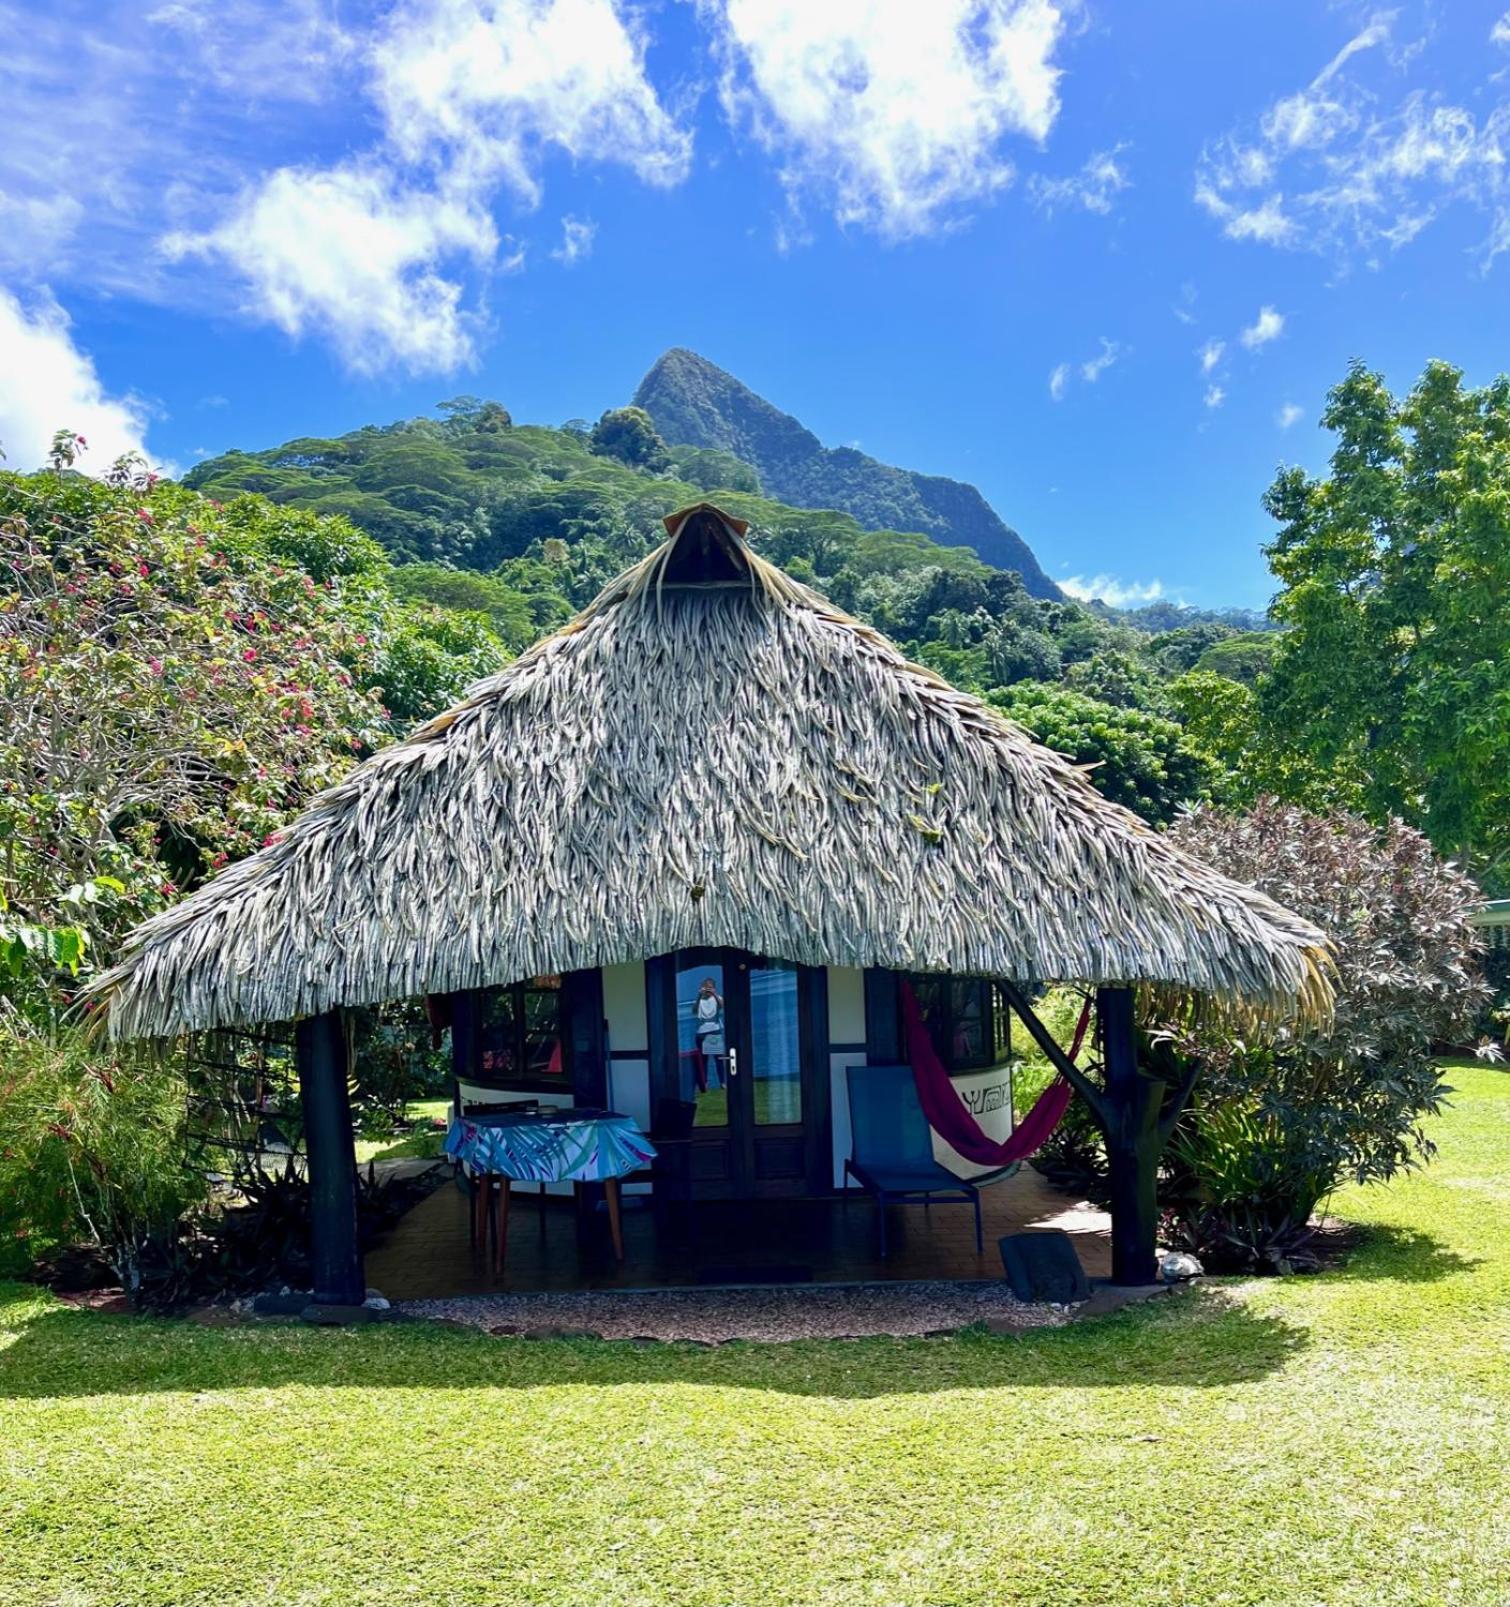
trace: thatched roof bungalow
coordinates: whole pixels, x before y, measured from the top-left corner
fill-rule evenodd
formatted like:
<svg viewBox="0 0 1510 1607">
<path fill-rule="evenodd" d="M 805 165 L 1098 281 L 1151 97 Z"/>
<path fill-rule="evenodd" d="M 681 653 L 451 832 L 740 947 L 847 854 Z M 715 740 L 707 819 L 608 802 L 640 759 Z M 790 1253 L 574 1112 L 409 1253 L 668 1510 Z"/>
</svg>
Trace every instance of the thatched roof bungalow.
<svg viewBox="0 0 1510 1607">
<path fill-rule="evenodd" d="M 729 956 L 759 957 L 801 978 L 803 1112 L 792 1151 L 805 1187 L 828 1186 L 835 1111 L 822 1092 L 843 1056 L 897 1058 L 884 979 L 905 974 L 1032 984 L 1057 978 L 1118 990 L 1149 983 L 1272 1020 L 1319 1018 L 1330 1008 L 1322 934 L 1261 894 L 1184 855 L 1132 814 L 1102 797 L 1076 767 L 756 555 L 741 522 L 704 503 L 668 518 L 668 542 L 609 586 L 579 617 L 472 691 L 464 702 L 358 767 L 269 846 L 139 928 L 123 959 L 93 990 L 113 1037 L 158 1037 L 253 1022 L 323 1017 L 346 1007 L 424 994 L 457 1000 L 459 1053 L 476 1056 L 490 1002 L 508 996 L 511 1020 L 529 1014 L 532 979 L 566 979 L 558 1067 L 578 1098 L 600 1096 L 614 1071 L 620 1103 L 676 1092 L 675 975 L 727 963 Z M 995 994 L 956 997 L 946 986 L 941 1010 L 982 1032 Z M 511 1071 L 532 1052 L 513 1028 Z"/>
</svg>

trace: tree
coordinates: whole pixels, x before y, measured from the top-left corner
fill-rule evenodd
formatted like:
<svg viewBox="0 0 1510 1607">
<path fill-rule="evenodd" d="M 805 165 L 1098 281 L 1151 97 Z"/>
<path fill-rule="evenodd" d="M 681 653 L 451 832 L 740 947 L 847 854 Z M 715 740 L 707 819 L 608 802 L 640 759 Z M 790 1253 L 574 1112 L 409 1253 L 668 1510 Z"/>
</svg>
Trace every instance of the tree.
<svg viewBox="0 0 1510 1607">
<path fill-rule="evenodd" d="M 1143 660 L 1123 650 L 1109 648 L 1095 652 L 1090 658 L 1071 664 L 1064 674 L 1065 685 L 1088 696 L 1118 707 L 1168 715 L 1170 711 L 1169 702 L 1155 674 Z"/>
<path fill-rule="evenodd" d="M 1281 638 L 1276 632 L 1232 633 L 1225 639 L 1214 643 L 1203 652 L 1195 667 L 1202 671 L 1214 672 L 1252 688 L 1271 669 Z"/>
<path fill-rule="evenodd" d="M 1286 734 L 1328 771 L 1354 779 L 1372 819 L 1398 815 L 1424 831 L 1442 852 L 1465 858 L 1496 891 L 1510 880 L 1510 379 L 1467 391 L 1458 370 L 1436 361 L 1402 404 L 1391 396 L 1379 375 L 1356 363 L 1331 395 L 1322 421 L 1337 436 L 1328 476 L 1313 479 L 1298 468 L 1281 471 L 1265 496 L 1265 506 L 1281 527 L 1267 554 L 1282 587 L 1272 612 L 1288 626 L 1260 692 L 1265 730 Z"/>
<path fill-rule="evenodd" d="M 1060 686 L 1027 684 L 989 693 L 989 701 L 1049 746 L 1090 769 L 1089 779 L 1103 794 L 1157 824 L 1168 823 L 1181 806 L 1203 796 L 1210 778 L 1206 761 L 1185 745 L 1179 725 L 1139 710 L 1121 709 Z"/>
<path fill-rule="evenodd" d="M 1229 1032 L 1197 1031 L 1179 1037 L 1180 1052 L 1201 1064 L 1201 1079 L 1172 1146 L 1173 1170 L 1165 1193 L 1175 1217 L 1198 1250 L 1241 1265 L 1288 1257 L 1319 1204 L 1341 1183 L 1385 1181 L 1433 1153 L 1420 1119 L 1439 1110 L 1446 1085 L 1432 1048 L 1467 1031 L 1489 993 L 1477 971 L 1477 938 L 1466 917 L 1482 897 L 1472 881 L 1436 855 L 1424 836 L 1396 819 L 1378 827 L 1352 813 L 1311 814 L 1291 804 L 1265 798 L 1246 816 L 1201 809 L 1176 822 L 1170 839 L 1227 875 L 1248 882 L 1324 929 L 1331 942 L 1337 968 L 1335 1021 L 1325 1033 L 1259 1045 Z"/>
<path fill-rule="evenodd" d="M 1182 743 L 1208 766 L 1212 800 L 1231 808 L 1251 808 L 1261 796 L 1274 795 L 1316 810 L 1360 807 L 1361 797 L 1351 777 L 1323 767 L 1283 732 L 1265 728 L 1258 694 L 1251 687 L 1210 670 L 1198 667 L 1170 683 L 1167 694 L 1183 730 Z"/>
<path fill-rule="evenodd" d="M 345 524 L 243 497 L 226 509 L 175 486 L 106 486 L 79 475 L 0 476 L 0 906 L 0 926 L 19 932 L 76 932 L 66 951 L 23 938 L 36 963 L 11 966 L 2 988 L 13 1006 L 44 1021 L 55 1013 L 58 977 L 108 956 L 114 937 L 219 865 L 253 850 L 360 755 L 387 739 L 389 722 L 372 687 L 392 605 L 380 550 Z"/>
<path fill-rule="evenodd" d="M 602 415 L 589 438 L 589 449 L 595 454 L 614 458 L 626 464 L 653 473 L 664 473 L 672 467 L 671 455 L 648 414 L 643 409 L 633 406 L 607 411 Z"/>
<path fill-rule="evenodd" d="M 998 686 L 1009 686 L 1019 682 L 1056 681 L 1062 668 L 1060 651 L 1053 639 L 1043 630 L 1025 626 L 1009 618 L 998 621 L 985 638 L 987 660 L 992 678 Z"/>
</svg>

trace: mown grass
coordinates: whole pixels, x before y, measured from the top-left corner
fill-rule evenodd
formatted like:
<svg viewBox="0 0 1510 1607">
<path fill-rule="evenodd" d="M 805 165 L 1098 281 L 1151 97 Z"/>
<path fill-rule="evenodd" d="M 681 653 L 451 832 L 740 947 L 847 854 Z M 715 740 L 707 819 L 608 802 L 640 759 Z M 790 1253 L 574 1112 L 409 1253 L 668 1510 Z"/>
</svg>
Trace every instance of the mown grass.
<svg viewBox="0 0 1510 1607">
<path fill-rule="evenodd" d="M 1027 1337 L 810 1343 L 714 1349 L 513 1341 L 418 1325 L 340 1332 L 291 1327 L 218 1330 L 70 1311 L 29 1289 L 11 1287 L 0 1316 L 0 1602 L 30 1604 L 472 1603 L 545 1604 L 978 1604 L 1493 1607 L 1510 1599 L 1510 1241 L 1510 1073 L 1470 1067 L 1453 1072 L 1460 1094 L 1436 1128 L 1442 1157 L 1427 1173 L 1336 1202 L 1371 1234 L 1346 1268 L 1308 1280 L 1230 1282 L 1102 1321 Z"/>
<path fill-rule="evenodd" d="M 452 1109 L 451 1100 L 444 1098 L 411 1101 L 405 1109 L 409 1120 L 423 1124 L 415 1131 L 403 1136 L 358 1137 L 355 1143 L 356 1160 L 363 1167 L 373 1160 L 437 1157 L 441 1154 L 446 1128 L 433 1126 L 434 1120 L 448 1118 Z"/>
</svg>

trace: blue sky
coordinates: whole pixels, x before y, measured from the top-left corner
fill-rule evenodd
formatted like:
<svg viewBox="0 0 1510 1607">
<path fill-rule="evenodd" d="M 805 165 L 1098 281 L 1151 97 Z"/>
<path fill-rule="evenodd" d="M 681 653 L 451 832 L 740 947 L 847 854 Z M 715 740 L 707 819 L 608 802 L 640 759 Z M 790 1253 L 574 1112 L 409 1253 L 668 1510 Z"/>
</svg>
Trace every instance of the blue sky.
<svg viewBox="0 0 1510 1607">
<path fill-rule="evenodd" d="M 0 439 L 11 467 L 33 467 L 59 424 L 85 431 L 96 470 L 129 446 L 182 471 L 204 454 L 410 416 L 459 391 L 498 397 L 522 420 L 554 423 L 620 403 L 667 345 L 692 345 L 836 443 L 851 442 L 885 460 L 975 481 L 1052 573 L 1114 598 L 1262 605 L 1270 594 L 1259 496 L 1280 462 L 1324 463 L 1323 395 L 1358 356 L 1402 389 L 1437 355 L 1484 383 L 1503 367 L 1510 326 L 1510 11 L 1470 0 L 1378 7 L 1293 0 L 410 0 L 376 6 L 321 0 L 70 0 L 44 6 L 1 0 Z"/>
</svg>

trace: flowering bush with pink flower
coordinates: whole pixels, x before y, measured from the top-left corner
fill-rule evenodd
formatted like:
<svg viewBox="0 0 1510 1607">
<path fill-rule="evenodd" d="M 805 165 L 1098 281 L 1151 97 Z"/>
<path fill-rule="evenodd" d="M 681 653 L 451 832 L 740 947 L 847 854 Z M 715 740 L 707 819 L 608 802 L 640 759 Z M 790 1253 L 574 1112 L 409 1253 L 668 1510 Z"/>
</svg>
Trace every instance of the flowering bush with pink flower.
<svg viewBox="0 0 1510 1607">
<path fill-rule="evenodd" d="M 441 611 L 394 600 L 382 550 L 344 521 L 243 496 L 225 506 L 144 473 L 109 475 L 106 484 L 57 470 L 30 476 L 0 474 L 0 991 L 27 1014 L 54 1016 L 75 974 L 105 960 L 123 931 L 224 865 L 262 847 L 314 796 L 408 721 L 426 716 L 503 660 L 500 645 L 481 622 L 431 618 Z M 4 934 L 67 929 L 78 935 L 61 972 L 55 954 Z M 80 888 L 92 890 L 81 920 Z"/>
</svg>

